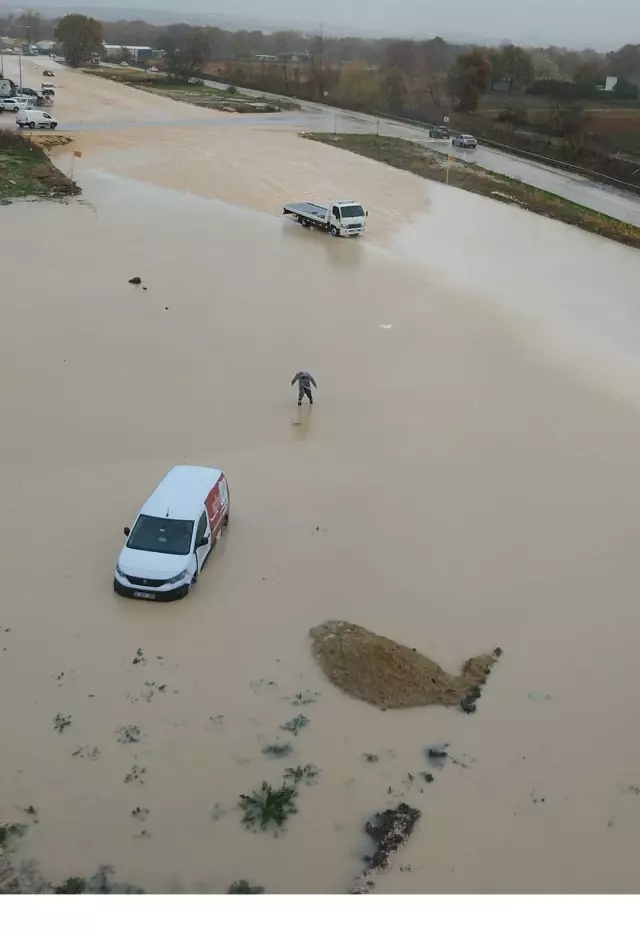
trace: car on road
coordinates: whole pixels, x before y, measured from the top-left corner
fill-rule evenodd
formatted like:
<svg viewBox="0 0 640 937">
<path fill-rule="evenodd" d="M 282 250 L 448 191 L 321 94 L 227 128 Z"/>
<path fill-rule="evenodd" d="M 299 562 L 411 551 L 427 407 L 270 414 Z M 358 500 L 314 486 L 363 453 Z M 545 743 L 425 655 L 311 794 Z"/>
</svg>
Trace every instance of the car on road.
<svg viewBox="0 0 640 937">
<path fill-rule="evenodd" d="M 149 67 L 148 70 L 151 73 L 159 73 L 159 69 L 154 65 L 153 65 Z"/>
<path fill-rule="evenodd" d="M 204 565 L 229 522 L 230 498 L 227 480 L 220 469 L 200 466 L 177 465 L 171 469 L 144 504 L 131 530 L 125 526 L 126 544 L 120 553 L 115 569 L 113 587 L 115 592 L 126 597 L 149 600 L 166 601 L 183 598 L 194 586 Z"/>
<path fill-rule="evenodd" d="M 51 70 L 44 70 L 43 72 L 43 76 L 46 77 L 55 77 L 55 73 Z"/>
<path fill-rule="evenodd" d="M 31 109 L 20 110 L 16 119 L 16 124 L 22 129 L 28 128 L 31 129 L 56 129 L 57 123 L 56 119 L 46 111 Z"/>
<path fill-rule="evenodd" d="M 477 148 L 477 140 L 473 136 L 466 134 L 460 134 L 452 138 L 452 146 L 456 147 L 457 146 L 463 148 Z"/>
<path fill-rule="evenodd" d="M 43 82 L 41 85 L 41 94 L 49 96 L 55 96 L 56 89 L 54 84 L 50 82 Z"/>
<path fill-rule="evenodd" d="M 16 97 L 12 98 L 4 98 L 0 103 L 0 109 L 10 112 L 16 113 L 20 110 L 30 107 L 30 105 L 35 102 L 28 98 L 19 98 Z"/>
<path fill-rule="evenodd" d="M 450 139 L 450 133 L 449 129 L 445 126 L 438 126 L 432 127 L 429 131 L 429 137 L 433 139 Z"/>
</svg>

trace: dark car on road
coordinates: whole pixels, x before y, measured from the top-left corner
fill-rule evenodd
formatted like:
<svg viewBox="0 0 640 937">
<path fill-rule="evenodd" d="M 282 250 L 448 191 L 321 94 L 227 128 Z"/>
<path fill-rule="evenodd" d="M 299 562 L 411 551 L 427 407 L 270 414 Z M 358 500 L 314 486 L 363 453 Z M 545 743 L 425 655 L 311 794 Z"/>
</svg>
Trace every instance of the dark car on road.
<svg viewBox="0 0 640 937">
<path fill-rule="evenodd" d="M 435 139 L 449 139 L 450 135 L 449 129 L 445 126 L 437 126 L 429 129 L 429 137 Z"/>
</svg>

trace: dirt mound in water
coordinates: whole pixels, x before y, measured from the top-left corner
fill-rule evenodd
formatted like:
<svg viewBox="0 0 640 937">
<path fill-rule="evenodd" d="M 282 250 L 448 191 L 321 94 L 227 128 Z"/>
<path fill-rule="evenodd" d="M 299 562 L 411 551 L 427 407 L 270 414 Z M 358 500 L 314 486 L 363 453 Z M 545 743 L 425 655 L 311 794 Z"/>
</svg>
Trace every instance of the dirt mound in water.
<svg viewBox="0 0 640 937">
<path fill-rule="evenodd" d="M 449 706 L 461 704 L 468 699 L 470 694 L 476 699 L 479 695 L 479 688 L 486 680 L 500 651 L 471 658 L 463 665 L 460 675 L 449 674 L 428 657 L 357 625 L 344 621 L 328 621 L 309 630 L 313 654 L 328 679 L 336 686 L 354 698 L 367 702 L 381 709 L 405 708 L 435 704 Z"/>
</svg>

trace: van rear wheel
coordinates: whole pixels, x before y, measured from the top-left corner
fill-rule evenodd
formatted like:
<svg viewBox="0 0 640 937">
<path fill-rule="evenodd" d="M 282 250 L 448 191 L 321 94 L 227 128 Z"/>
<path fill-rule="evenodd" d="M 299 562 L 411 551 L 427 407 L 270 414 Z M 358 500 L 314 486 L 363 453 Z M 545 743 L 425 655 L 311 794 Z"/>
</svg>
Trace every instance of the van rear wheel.
<svg viewBox="0 0 640 937">
<path fill-rule="evenodd" d="M 33 130 L 36 126 L 35 122 L 31 121 L 30 123 L 29 121 L 29 128 Z"/>
</svg>

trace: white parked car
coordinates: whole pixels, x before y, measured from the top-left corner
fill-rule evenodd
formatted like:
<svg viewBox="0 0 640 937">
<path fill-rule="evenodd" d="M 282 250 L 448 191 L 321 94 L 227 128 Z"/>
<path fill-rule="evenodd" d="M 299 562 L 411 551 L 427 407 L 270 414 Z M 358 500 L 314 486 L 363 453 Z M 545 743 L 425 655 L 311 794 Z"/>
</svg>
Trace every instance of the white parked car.
<svg viewBox="0 0 640 937">
<path fill-rule="evenodd" d="M 221 469 L 207 467 L 180 465 L 171 469 L 144 504 L 131 530 L 125 526 L 126 545 L 121 551 L 116 565 L 113 586 L 117 594 L 132 598 L 160 601 L 169 601 L 184 597 L 195 584 L 206 561 L 229 522 L 230 500 L 228 483 Z"/>
<path fill-rule="evenodd" d="M 55 118 L 46 111 L 30 109 L 24 109 L 19 112 L 16 121 L 17 125 L 23 129 L 27 127 L 30 129 L 49 129 L 54 130 L 57 126 L 57 122 Z"/>
<path fill-rule="evenodd" d="M 452 138 L 452 146 L 456 147 L 456 146 L 464 148 L 477 148 L 477 140 L 473 136 L 466 134 L 461 134 Z"/>
<path fill-rule="evenodd" d="M 55 96 L 55 85 L 50 82 L 43 82 L 41 85 L 41 93 L 44 95 Z"/>
<path fill-rule="evenodd" d="M 15 97 L 13 98 L 8 98 L 2 99 L 0 106 L 3 110 L 15 113 L 22 109 L 30 107 L 33 102 L 30 98 L 20 97 Z"/>
</svg>

